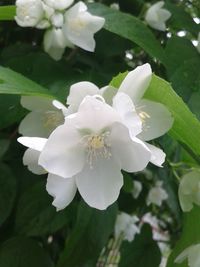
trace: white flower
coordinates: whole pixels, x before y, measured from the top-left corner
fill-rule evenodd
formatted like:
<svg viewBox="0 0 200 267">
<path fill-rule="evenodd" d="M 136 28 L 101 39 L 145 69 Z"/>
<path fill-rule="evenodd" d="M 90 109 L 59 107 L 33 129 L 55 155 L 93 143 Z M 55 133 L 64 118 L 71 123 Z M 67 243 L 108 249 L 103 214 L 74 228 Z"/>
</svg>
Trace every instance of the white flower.
<svg viewBox="0 0 200 267">
<path fill-rule="evenodd" d="M 91 15 L 88 11 L 87 13 L 87 7 L 84 3 L 80 1 L 68 10 L 66 12 L 64 16 L 65 18 L 65 23 L 63 27 L 63 29 L 66 39 L 68 40 L 75 45 L 82 48 L 82 49 L 93 52 L 95 48 L 95 41 L 93 35 L 102 28 L 105 22 L 105 19 L 101 17 Z"/>
<path fill-rule="evenodd" d="M 199 267 L 200 265 L 200 244 L 196 244 L 187 248 L 176 258 L 174 262 L 178 264 L 181 264 L 184 260 L 188 259 L 188 266 L 191 267 Z"/>
<path fill-rule="evenodd" d="M 135 137 L 130 138 L 129 132 L 126 126 L 121 122 L 121 118 L 117 112 L 103 101 L 100 96 L 88 97 L 87 95 L 82 102 L 76 114 L 66 117 L 64 124 L 56 128 L 50 136 L 48 141 L 41 139 L 42 145 L 39 138 L 26 138 L 25 143 L 21 138 L 19 141 L 32 149 L 39 151 L 43 148 L 39 159 L 39 163 L 44 169 L 50 173 L 48 177 L 47 190 L 54 198 L 53 204 L 58 210 L 67 206 L 74 196 L 75 187 L 77 188 L 85 201 L 91 206 L 100 209 L 105 209 L 117 199 L 121 188 L 123 184 L 123 177 L 120 170 L 123 169 L 130 172 L 136 172 L 144 169 L 147 165 L 150 159 L 150 151 L 140 140 Z"/>
<path fill-rule="evenodd" d="M 188 212 L 193 208 L 193 204 L 195 204 L 200 205 L 200 172 L 198 171 L 193 171 L 189 173 L 184 175 L 181 180 L 180 182 L 178 194 L 181 207 L 184 212 Z"/>
<path fill-rule="evenodd" d="M 173 123 L 173 119 L 170 113 L 165 106 L 159 103 L 142 98 L 151 81 L 152 73 L 151 68 L 149 64 L 145 64 L 128 73 L 117 92 L 117 89 L 109 86 L 104 87 L 100 91 L 98 87 L 91 83 L 85 82 L 81 82 L 73 85 L 70 89 L 70 93 L 67 99 L 67 103 L 69 106 L 68 112 L 71 113 L 75 112 L 83 98 L 87 95 L 101 94 L 103 96 L 107 103 L 111 104 L 120 114 L 129 130 L 134 132 L 134 137 L 137 133 L 140 139 L 146 141 L 154 139 L 166 133 L 171 127 Z M 146 144 L 151 152 L 151 162 L 157 166 L 161 167 L 165 159 L 165 153 L 160 149 L 147 143 Z M 139 115 L 140 119 L 135 115 L 135 111 Z M 136 128 L 138 131 L 136 134 Z"/>
<path fill-rule="evenodd" d="M 52 8 L 56 10 L 61 10 L 61 11 L 69 7 L 74 1 L 75 0 L 43 0 L 45 4 Z"/>
<path fill-rule="evenodd" d="M 22 96 L 21 101 L 21 105 L 25 108 L 31 111 L 31 112 L 27 114 L 20 124 L 19 127 L 19 133 L 25 136 L 29 136 L 34 137 L 34 136 L 41 137 L 48 137 L 53 130 L 59 125 L 63 123 L 64 123 L 64 115 L 66 111 L 67 113 L 67 108 L 61 103 L 56 100 L 53 101 L 52 99 L 42 97 L 34 96 Z"/>
<path fill-rule="evenodd" d="M 18 25 L 19 25 L 22 27 L 33 27 L 37 25 L 40 21 L 43 18 L 44 14 L 43 6 L 41 0 L 17 0 L 16 3 L 16 14 L 15 19 Z"/>
<path fill-rule="evenodd" d="M 133 198 L 136 199 L 138 198 L 142 190 L 142 183 L 138 181 L 133 181 L 133 185 L 132 194 Z"/>
<path fill-rule="evenodd" d="M 171 13 L 166 9 L 162 8 L 164 5 L 164 1 L 159 1 L 153 5 L 148 9 L 146 14 L 145 17 L 146 22 L 153 28 L 161 31 L 165 31 L 166 30 L 166 26 L 165 22 L 171 17 Z"/>
<path fill-rule="evenodd" d="M 197 49 L 200 54 L 200 31 L 198 35 L 198 39 L 197 42 L 198 40 Z"/>
<path fill-rule="evenodd" d="M 128 241 L 131 242 L 134 240 L 135 236 L 135 235 L 140 233 L 140 229 L 136 224 L 139 220 L 137 216 L 130 216 L 129 214 L 122 212 L 117 216 L 117 219 L 115 225 L 115 237 L 118 238 L 121 236 L 119 235 L 123 235 L 123 239 Z"/>
<path fill-rule="evenodd" d="M 63 34 L 63 31 L 60 29 L 53 28 L 46 31 L 44 37 L 44 48 L 45 52 L 49 54 L 54 60 L 59 60 L 61 59 L 67 45 L 69 47 L 73 47 L 73 45 L 68 41 L 67 41 Z"/>
<path fill-rule="evenodd" d="M 157 182 L 155 186 L 151 189 L 150 189 L 147 199 L 147 205 L 150 205 L 151 203 L 157 205 L 157 206 L 161 206 L 163 201 L 167 199 L 168 198 L 168 194 L 167 193 L 162 187 L 162 182 Z"/>
</svg>

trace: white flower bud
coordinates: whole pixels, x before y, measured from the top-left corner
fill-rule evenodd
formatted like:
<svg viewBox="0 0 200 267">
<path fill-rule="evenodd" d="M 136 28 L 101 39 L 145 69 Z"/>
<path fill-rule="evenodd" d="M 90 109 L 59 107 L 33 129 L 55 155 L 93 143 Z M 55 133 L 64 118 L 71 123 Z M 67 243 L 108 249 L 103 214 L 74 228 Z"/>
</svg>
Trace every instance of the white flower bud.
<svg viewBox="0 0 200 267">
<path fill-rule="evenodd" d="M 62 27 L 64 22 L 64 18 L 62 13 L 56 13 L 52 15 L 51 20 L 52 25 L 57 28 L 61 28 Z"/>
<path fill-rule="evenodd" d="M 50 7 L 51 7 L 56 10 L 63 10 L 69 7 L 74 1 L 75 0 L 43 0 L 47 6 L 48 5 Z"/>
<path fill-rule="evenodd" d="M 37 25 L 40 21 L 43 18 L 44 14 L 43 6 L 41 0 L 17 0 L 16 3 L 16 14 L 15 19 L 18 25 L 19 25 L 22 27 L 33 27 Z"/>
<path fill-rule="evenodd" d="M 161 7 L 165 6 L 164 5 L 164 1 L 159 1 L 153 5 L 148 9 L 146 14 L 145 17 L 146 22 L 150 25 L 149 26 L 153 28 L 161 31 L 165 31 L 166 29 L 166 27 L 165 22 L 171 17 L 171 13 L 167 10 Z"/>
</svg>

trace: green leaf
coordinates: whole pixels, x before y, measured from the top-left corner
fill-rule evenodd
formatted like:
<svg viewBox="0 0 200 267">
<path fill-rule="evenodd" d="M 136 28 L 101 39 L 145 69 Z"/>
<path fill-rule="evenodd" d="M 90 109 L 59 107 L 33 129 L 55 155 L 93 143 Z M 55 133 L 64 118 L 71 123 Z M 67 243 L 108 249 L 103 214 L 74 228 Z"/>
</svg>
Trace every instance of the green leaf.
<svg viewBox="0 0 200 267">
<path fill-rule="evenodd" d="M 185 144 L 192 149 L 194 153 L 200 155 L 200 138 L 199 140 L 200 132 L 200 123 L 193 113 L 189 109 L 180 97 L 174 91 L 169 83 L 153 74 L 151 83 L 146 93 L 145 92 L 145 97 L 151 100 L 162 103 L 169 109 L 172 114 L 174 118 L 174 123 L 172 128 L 169 133 L 172 137 L 181 142 Z"/>
<path fill-rule="evenodd" d="M 8 68 L 2 67 L 1 65 L 0 70 L 0 94 L 11 94 L 26 95 L 39 96 L 44 97 L 55 98 L 50 91 L 38 84 L 34 82 L 20 74 Z"/>
<path fill-rule="evenodd" d="M 70 221 L 71 215 L 73 215 L 71 206 L 68 207 L 60 212 L 56 212 L 56 208 L 52 206 L 52 198 L 48 194 L 45 189 L 45 182 L 39 182 L 26 191 L 24 193 L 20 198 L 17 207 L 16 215 L 15 228 L 16 233 L 24 234 L 30 236 L 36 236 L 54 233 L 55 232 L 63 227 Z"/>
<path fill-rule="evenodd" d="M 200 243 L 200 233 L 199 229 L 200 213 L 200 207 L 195 206 L 190 212 L 184 213 L 183 220 L 183 228 L 180 240 L 177 242 L 176 246 L 170 256 L 168 262 L 167 267 L 186 267 L 188 266 L 187 261 L 182 262 L 184 263 L 179 264 L 175 264 L 174 261 L 179 254 L 185 249 L 190 246 L 197 243 Z"/>
<path fill-rule="evenodd" d="M 94 3 L 89 5 L 89 9 L 92 14 L 101 16 L 105 18 L 105 23 L 104 28 L 109 31 L 114 33 L 135 43 L 145 50 L 149 55 L 158 59 L 162 62 L 164 61 L 164 52 L 161 46 L 151 31 L 143 22 L 135 17 L 107 7 L 101 4 Z"/>
<path fill-rule="evenodd" d="M 27 238 L 20 237 L 16 237 L 6 241 L 0 248 L 0 266 L 3 267 L 37 267 L 53 267 L 54 265 L 52 261 L 49 256 L 39 244 L 35 241 Z"/>
<path fill-rule="evenodd" d="M 11 213 L 13 207 L 16 194 L 16 182 L 15 178 L 10 170 L 8 166 L 1 163 L 0 166 L 0 215 L 1 213 L 0 220 L 0 225 L 2 225 Z M 0 265 L 1 267 L 1 263 Z"/>
<path fill-rule="evenodd" d="M 82 202 L 80 205 L 77 218 L 77 221 L 72 233 L 68 240 L 67 240 L 65 248 L 60 257 L 57 267 L 63 267 L 67 266 L 74 267 L 78 267 L 95 266 L 95 264 L 101 251 L 108 241 L 110 234 L 112 233 L 117 214 L 117 208 L 114 204 L 105 211 L 100 211 L 92 208 L 88 206 Z"/>
<path fill-rule="evenodd" d="M 158 246 L 156 242 L 152 240 L 152 235 L 151 228 L 149 225 L 145 224 L 142 229 L 141 234 L 137 235 L 133 242 L 129 243 L 130 242 L 124 242 L 121 249 L 121 259 L 119 265 L 119 267 L 128 267 L 132 266 L 143 267 L 158 267 L 161 260 L 161 254 Z"/>
<path fill-rule="evenodd" d="M 16 8 L 13 4 L 12 6 L 1 6 L 0 9 L 0 20 L 14 20 L 14 17 L 16 12 Z"/>
<path fill-rule="evenodd" d="M 2 158 L 8 149 L 10 144 L 10 140 L 6 139 L 0 139 L 0 158 Z"/>
</svg>

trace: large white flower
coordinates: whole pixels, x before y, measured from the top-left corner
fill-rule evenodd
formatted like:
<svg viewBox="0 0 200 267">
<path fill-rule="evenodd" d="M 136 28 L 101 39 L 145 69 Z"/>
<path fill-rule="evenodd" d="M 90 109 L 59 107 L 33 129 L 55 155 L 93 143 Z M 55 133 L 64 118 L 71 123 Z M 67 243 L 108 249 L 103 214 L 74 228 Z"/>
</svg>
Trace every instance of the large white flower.
<svg viewBox="0 0 200 267">
<path fill-rule="evenodd" d="M 123 119 L 124 124 L 126 124 L 130 131 L 134 131 L 134 137 L 136 133 L 140 139 L 146 141 L 154 139 L 166 133 L 171 127 L 173 123 L 173 119 L 170 113 L 165 106 L 159 103 L 142 98 L 151 81 L 152 73 L 151 68 L 149 64 L 145 64 L 138 67 L 126 76 L 118 90 L 115 88 L 108 86 L 99 90 L 99 88 L 93 84 L 88 82 L 81 82 L 73 85 L 70 89 L 70 93 L 67 99 L 67 103 L 69 106 L 68 112 L 71 113 L 76 112 L 80 103 L 86 95 L 91 95 L 100 94 L 103 96 L 107 103 L 111 104 L 120 114 Z M 161 167 L 165 159 L 165 153 L 160 149 L 150 144 L 146 143 L 152 154 L 151 158 L 151 162 L 157 166 Z M 140 118 L 140 121 L 137 116 L 133 117 L 136 111 Z M 137 128 L 138 133 L 135 132 Z"/>
<path fill-rule="evenodd" d="M 95 45 L 94 34 L 102 28 L 105 22 L 105 19 L 101 17 L 91 15 L 87 10 L 87 6 L 82 2 L 80 1 L 68 10 L 66 12 L 64 16 L 65 18 L 65 23 L 63 27 L 63 29 L 66 39 L 68 40 L 75 45 L 82 48 L 82 49 L 93 52 L 95 48 Z"/>
<path fill-rule="evenodd" d="M 175 263 L 180 264 L 185 260 L 188 259 L 188 266 L 191 267 L 199 267 L 200 265 L 200 244 L 196 244 L 187 248 L 175 259 Z"/>
<path fill-rule="evenodd" d="M 131 242 L 134 240 L 135 235 L 140 233 L 140 229 L 136 224 L 139 220 L 140 219 L 136 216 L 135 215 L 131 216 L 129 214 L 122 212 L 117 216 L 117 219 L 115 225 L 115 237 L 118 238 L 122 235 L 122 239 Z"/>
<path fill-rule="evenodd" d="M 103 101 L 100 96 L 88 97 L 87 95 L 82 102 L 77 113 L 67 117 L 64 124 L 56 128 L 50 136 L 42 151 L 39 159 L 39 163 L 49 174 L 47 190 L 55 199 L 54 204 L 59 203 L 58 199 L 65 198 L 65 194 L 70 195 L 69 190 L 74 195 L 75 183 L 83 199 L 91 206 L 100 209 L 105 209 L 115 201 L 119 195 L 120 189 L 123 184 L 123 177 L 120 170 L 123 169 L 130 172 L 135 172 L 143 170 L 147 165 L 150 159 L 150 152 L 146 146 L 140 140 L 135 137 L 130 137 L 128 128 L 122 123 L 121 118 L 117 112 Z M 26 145 L 34 149 L 39 145 L 30 138 L 30 145 Z M 69 199 L 67 199 L 64 206 L 62 201 L 62 206 L 56 205 L 58 210 L 69 204 Z M 58 184 L 56 188 L 54 185 L 55 181 L 54 176 Z M 66 183 L 65 191 L 62 187 Z"/>
<path fill-rule="evenodd" d="M 16 14 L 15 19 L 18 25 L 19 25 L 22 27 L 33 27 L 37 25 L 43 17 L 44 16 L 44 12 L 42 2 L 41 0 L 17 0 L 16 3 Z"/>
<path fill-rule="evenodd" d="M 181 207 L 184 212 L 188 212 L 193 208 L 193 204 L 195 204 L 200 205 L 200 172 L 198 171 L 193 171 L 188 173 L 183 176 L 180 182 L 178 194 Z"/>
<path fill-rule="evenodd" d="M 56 10 L 61 10 L 61 11 L 67 8 L 72 4 L 73 4 L 74 0 L 43 0 L 45 4 L 52 8 Z"/>
<path fill-rule="evenodd" d="M 146 14 L 145 17 L 146 22 L 153 28 L 161 31 L 165 31 L 166 30 L 166 26 L 165 22 L 171 17 L 171 13 L 166 9 L 161 7 L 165 6 L 164 5 L 164 1 L 159 1 L 153 5 L 148 9 Z"/>
<path fill-rule="evenodd" d="M 151 188 L 147 197 L 147 205 L 150 205 L 151 203 L 157 205 L 157 206 L 161 206 L 163 201 L 167 199 L 168 198 L 168 194 L 167 193 L 162 187 L 162 181 L 161 183 L 160 181 L 156 183 L 155 187 Z"/>
</svg>

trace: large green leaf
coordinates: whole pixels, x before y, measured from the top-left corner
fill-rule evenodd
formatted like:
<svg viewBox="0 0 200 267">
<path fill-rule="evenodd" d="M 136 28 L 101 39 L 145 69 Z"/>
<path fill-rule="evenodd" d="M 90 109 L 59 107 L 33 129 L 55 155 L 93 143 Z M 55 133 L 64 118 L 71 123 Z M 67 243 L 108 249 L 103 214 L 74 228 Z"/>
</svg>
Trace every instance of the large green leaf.
<svg viewBox="0 0 200 267">
<path fill-rule="evenodd" d="M 107 30 L 123 37 L 130 40 L 138 45 L 146 51 L 149 55 L 158 59 L 162 62 L 164 61 L 164 52 L 161 46 L 154 36 L 150 29 L 140 20 L 135 17 L 107 7 L 101 4 L 96 3 L 89 5 L 89 9 L 92 14 L 98 15 L 104 17 L 106 21 L 104 27 Z"/>
<path fill-rule="evenodd" d="M 167 267 L 186 267 L 188 266 L 187 261 L 182 262 L 184 263 L 179 264 L 175 264 L 174 261 L 179 254 L 185 249 L 190 246 L 197 243 L 200 243 L 200 233 L 199 229 L 200 213 L 200 208 L 196 206 L 191 210 L 191 211 L 184 214 L 183 220 L 184 226 L 183 224 L 183 229 L 180 240 L 177 243 L 175 248 L 171 254 L 168 261 Z"/>
<path fill-rule="evenodd" d="M 36 241 L 26 238 L 20 237 L 16 237 L 6 241 L 0 248 L 0 266 L 3 267 L 28 267 L 26 266 L 33 267 L 53 267 L 54 265 L 48 254 L 45 251 Z"/>
<path fill-rule="evenodd" d="M 16 194 L 16 182 L 15 178 L 7 165 L 1 164 L 0 165 L 0 215 L 1 213 L 0 220 L 0 226 L 7 219 L 11 212 L 13 207 Z M 1 267 L 1 263 L 0 265 Z"/>
<path fill-rule="evenodd" d="M 106 244 L 113 229 L 117 214 L 117 210 L 116 205 L 111 206 L 105 211 L 100 211 L 89 207 L 85 204 L 81 202 L 79 209 L 76 224 L 71 235 L 67 241 L 64 251 L 62 253 L 59 261 L 57 267 L 63 267 L 67 266 L 74 267 L 91 267 L 95 266 L 95 264 L 101 251 Z"/>
<path fill-rule="evenodd" d="M 132 266 L 143 267 L 158 267 L 161 260 L 161 253 L 157 244 L 153 239 L 152 241 L 152 236 L 151 227 L 148 225 L 144 225 L 140 234 L 136 236 L 135 240 L 134 241 L 130 243 L 126 242 L 122 245 L 121 252 L 121 259 L 119 265 L 119 267 L 128 267 Z"/>
<path fill-rule="evenodd" d="M 50 91 L 49 91 L 45 88 L 29 79 L 18 73 L 8 68 L 2 67 L 1 65 L 0 70 L 0 94 L 11 94 L 26 95 L 30 95 L 35 96 L 35 95 L 44 97 L 55 98 Z"/>
<path fill-rule="evenodd" d="M 172 137 L 181 142 L 185 144 L 197 154 L 200 155 L 200 138 L 199 140 L 200 132 L 200 123 L 196 117 L 189 109 L 180 97 L 174 91 L 169 83 L 153 74 L 151 83 L 145 95 L 146 98 L 159 102 L 165 105 L 169 109 L 172 114 L 174 118 L 174 123 L 172 128 L 169 133 Z"/>
<path fill-rule="evenodd" d="M 15 15 L 16 9 L 17 8 L 13 5 L 11 6 L 1 6 L 0 9 L 0 20 L 13 20 Z"/>
<path fill-rule="evenodd" d="M 30 236 L 36 236 L 54 233 L 55 232 L 63 227 L 70 221 L 70 217 L 73 216 L 71 206 L 63 210 L 64 211 L 56 212 L 56 208 L 51 205 L 52 199 L 48 194 L 45 189 L 45 184 L 42 180 L 42 182 L 37 183 L 28 190 L 24 192 L 24 193 L 20 198 L 17 207 L 16 216 L 15 229 L 16 233 L 24 234 Z"/>
</svg>

